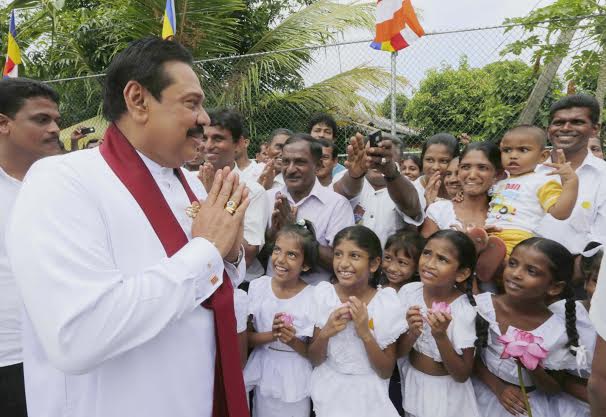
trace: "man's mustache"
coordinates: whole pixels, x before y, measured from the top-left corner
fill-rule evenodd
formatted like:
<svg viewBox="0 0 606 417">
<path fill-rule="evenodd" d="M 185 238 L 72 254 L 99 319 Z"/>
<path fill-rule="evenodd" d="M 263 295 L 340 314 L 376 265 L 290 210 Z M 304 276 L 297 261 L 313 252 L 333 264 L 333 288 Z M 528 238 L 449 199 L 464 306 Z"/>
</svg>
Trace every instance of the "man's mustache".
<svg viewBox="0 0 606 417">
<path fill-rule="evenodd" d="M 189 137 L 202 138 L 204 134 L 204 126 L 202 125 L 197 125 L 196 127 L 192 128 L 187 131 L 187 136 Z"/>
</svg>

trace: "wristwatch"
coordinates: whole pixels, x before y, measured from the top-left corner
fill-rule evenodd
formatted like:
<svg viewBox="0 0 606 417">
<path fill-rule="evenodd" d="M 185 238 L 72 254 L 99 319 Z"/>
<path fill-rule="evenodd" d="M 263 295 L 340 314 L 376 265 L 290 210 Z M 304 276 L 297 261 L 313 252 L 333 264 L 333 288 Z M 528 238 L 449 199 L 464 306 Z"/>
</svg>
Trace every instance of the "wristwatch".
<svg viewBox="0 0 606 417">
<path fill-rule="evenodd" d="M 233 262 L 230 261 L 226 259 L 223 260 L 237 268 L 241 262 L 244 258 L 245 253 L 243 245 L 241 245 L 240 248 L 237 259 Z"/>
</svg>

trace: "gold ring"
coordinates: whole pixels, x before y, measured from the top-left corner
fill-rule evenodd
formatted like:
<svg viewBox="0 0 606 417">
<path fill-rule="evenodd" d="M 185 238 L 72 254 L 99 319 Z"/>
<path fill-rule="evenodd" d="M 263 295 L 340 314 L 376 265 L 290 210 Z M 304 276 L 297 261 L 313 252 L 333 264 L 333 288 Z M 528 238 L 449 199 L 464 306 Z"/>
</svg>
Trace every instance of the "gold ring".
<svg viewBox="0 0 606 417">
<path fill-rule="evenodd" d="M 224 209 L 229 213 L 232 215 L 234 215 L 236 211 L 238 206 L 237 205 L 233 200 L 229 200 L 226 204 L 226 205 Z"/>
<path fill-rule="evenodd" d="M 199 203 L 200 202 L 195 201 L 189 206 L 185 209 L 186 215 L 191 218 L 194 219 L 197 215 L 201 207 Z"/>
</svg>

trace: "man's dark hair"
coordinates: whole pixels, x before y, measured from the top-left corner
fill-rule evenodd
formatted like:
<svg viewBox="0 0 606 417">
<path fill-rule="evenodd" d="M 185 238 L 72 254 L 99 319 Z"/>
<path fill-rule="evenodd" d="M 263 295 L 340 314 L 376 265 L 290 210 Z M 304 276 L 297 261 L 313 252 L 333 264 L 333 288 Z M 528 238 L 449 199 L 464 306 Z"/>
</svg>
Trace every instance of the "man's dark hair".
<svg viewBox="0 0 606 417">
<path fill-rule="evenodd" d="M 327 148 L 329 147 L 331 148 L 331 152 L 332 158 L 333 160 L 338 158 L 338 151 L 336 145 L 333 141 L 331 141 L 324 139 L 318 139 L 317 141 L 320 143 L 323 148 Z"/>
<path fill-rule="evenodd" d="M 25 104 L 26 100 L 39 97 L 46 98 L 54 102 L 59 105 L 59 95 L 49 86 L 41 82 L 25 78 L 5 78 L 0 80 L 0 113 L 12 119 L 22 108 Z"/>
<path fill-rule="evenodd" d="M 275 137 L 281 135 L 288 136 L 289 138 L 293 136 L 294 134 L 291 130 L 284 128 L 278 128 L 271 132 L 267 141 L 267 145 L 271 145 Z"/>
<path fill-rule="evenodd" d="M 126 105 L 123 94 L 126 84 L 131 80 L 136 81 L 149 91 L 156 100 L 160 101 L 163 90 L 174 82 L 165 72 L 164 64 L 171 61 L 183 62 L 188 65 L 193 66 L 193 59 L 191 54 L 183 45 L 171 40 L 165 40 L 155 37 L 149 37 L 131 42 L 128 46 L 113 59 L 106 73 L 104 89 L 103 114 L 108 121 L 117 121 L 126 111 Z"/>
<path fill-rule="evenodd" d="M 224 108 L 220 109 L 216 109 L 208 112 L 210 120 L 210 126 L 218 127 L 230 131 L 233 142 L 237 142 L 244 133 L 244 120 L 242 115 L 238 111 L 231 109 Z"/>
<path fill-rule="evenodd" d="M 337 126 L 336 122 L 334 118 L 328 114 L 324 113 L 318 113 L 313 115 L 308 124 L 307 129 L 307 133 L 311 133 L 314 126 L 320 124 L 324 124 L 331 128 L 333 133 L 333 137 L 336 137 L 337 133 Z"/>
<path fill-rule="evenodd" d="M 585 94 L 577 94 L 564 97 L 552 104 L 550 108 L 549 118 L 550 124 L 553 119 L 556 112 L 562 110 L 578 107 L 579 108 L 585 108 L 589 109 L 591 122 L 594 124 L 599 124 L 600 120 L 600 109 L 598 100 L 593 96 Z"/>
<path fill-rule="evenodd" d="M 322 155 L 322 146 L 319 141 L 314 138 L 310 135 L 305 133 L 297 133 L 285 141 L 284 146 L 285 147 L 291 144 L 303 141 L 308 143 L 311 156 L 316 164 L 320 162 Z"/>
</svg>

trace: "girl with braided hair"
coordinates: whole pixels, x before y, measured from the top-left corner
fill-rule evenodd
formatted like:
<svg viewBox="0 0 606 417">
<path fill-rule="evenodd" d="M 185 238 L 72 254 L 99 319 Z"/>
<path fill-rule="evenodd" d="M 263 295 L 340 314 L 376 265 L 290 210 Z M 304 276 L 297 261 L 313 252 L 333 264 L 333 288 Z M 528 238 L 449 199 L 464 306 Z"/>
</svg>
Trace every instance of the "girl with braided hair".
<svg viewBox="0 0 606 417">
<path fill-rule="evenodd" d="M 480 417 L 470 376 L 472 372 L 474 361 L 474 345 L 476 338 L 474 300 L 471 292 L 473 272 L 476 264 L 476 250 L 473 242 L 465 233 L 452 230 L 442 230 L 433 234 L 428 240 L 420 256 L 418 267 L 421 282 L 415 282 L 404 285 L 398 294 L 406 312 L 408 330 L 398 341 L 398 356 L 409 356 L 409 362 L 401 373 L 405 373 L 403 407 L 408 417 L 453 417 L 457 416 Z"/>
<path fill-rule="evenodd" d="M 590 376 L 597 334 L 589 316 L 589 311 L 594 290 L 596 286 L 603 254 L 603 246 L 596 242 L 590 242 L 581 254 L 580 263 L 581 271 L 585 281 L 585 290 L 587 294 L 587 299 L 582 301 L 576 301 L 576 326 L 578 330 L 578 339 L 580 348 L 575 349 L 577 362 L 577 367 L 567 372 L 564 377 L 563 392 L 553 397 L 560 416 L 573 417 L 590 417 L 591 413 L 588 400 L 587 383 Z M 570 323 L 573 318 L 571 309 L 565 309 L 570 295 L 566 293 L 568 297 L 550 305 L 550 310 Z"/>
<path fill-rule="evenodd" d="M 524 397 L 519 384 L 517 359 L 510 357 L 502 360 L 505 345 L 498 341 L 500 336 L 511 336 L 521 331 L 532 333 L 536 341 L 548 354 L 534 371 L 522 367 L 522 376 L 534 417 L 550 417 L 558 414 L 548 396 L 561 392 L 561 370 L 576 369 L 576 357 L 579 341 L 576 325 L 576 307 L 571 286 L 574 264 L 574 258 L 567 249 L 557 242 L 542 238 L 533 237 L 520 243 L 513 249 L 503 273 L 504 294 L 496 295 L 485 293 L 475 296 L 478 314 L 476 326 L 478 337 L 476 344 L 479 352 L 475 370 L 474 387 L 481 414 L 499 417 L 527 414 Z M 550 310 L 548 302 L 558 296 L 567 298 L 564 302 L 565 319 Z"/>
</svg>

